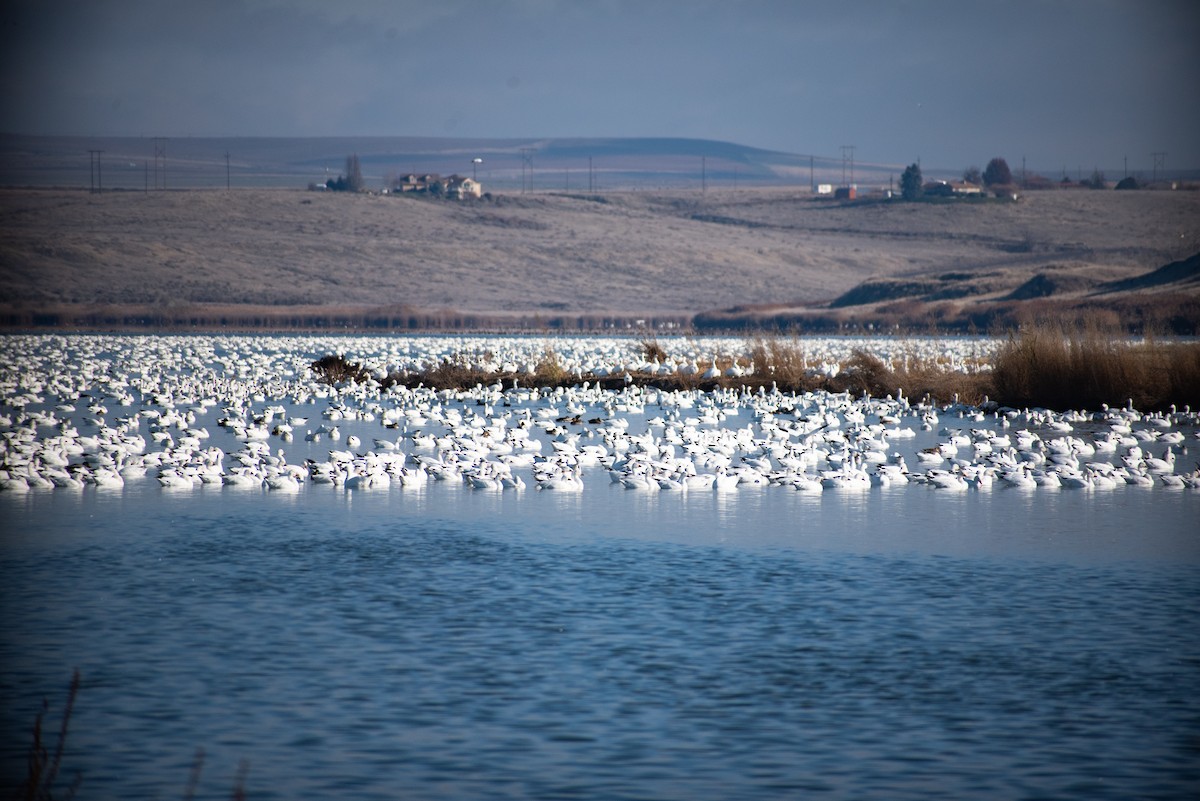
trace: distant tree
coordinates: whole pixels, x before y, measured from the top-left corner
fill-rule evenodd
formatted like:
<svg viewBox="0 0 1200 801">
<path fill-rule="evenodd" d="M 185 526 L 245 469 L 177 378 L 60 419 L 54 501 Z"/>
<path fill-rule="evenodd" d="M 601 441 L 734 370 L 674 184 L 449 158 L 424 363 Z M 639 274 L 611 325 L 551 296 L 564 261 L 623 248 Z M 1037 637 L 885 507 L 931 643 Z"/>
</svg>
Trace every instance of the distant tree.
<svg viewBox="0 0 1200 801">
<path fill-rule="evenodd" d="M 1093 189 L 1103 189 L 1107 186 L 1105 177 L 1103 172 L 1095 168 L 1089 180 L 1087 178 L 1083 183 Z"/>
<path fill-rule="evenodd" d="M 332 191 L 358 192 L 363 190 L 365 186 L 357 154 L 352 154 L 346 158 L 346 175 L 340 175 L 335 179 L 327 179 L 325 186 Z"/>
<path fill-rule="evenodd" d="M 1116 184 L 1115 189 L 1119 190 L 1138 189 L 1140 188 L 1140 184 L 1134 176 L 1127 176 Z"/>
<path fill-rule="evenodd" d="M 983 183 L 989 186 L 1007 185 L 1012 183 L 1012 176 L 1011 171 L 1005 159 L 997 157 L 989 161 L 982 175 Z"/>
<path fill-rule="evenodd" d="M 917 200 L 923 195 L 923 178 L 919 164 L 914 163 L 905 168 L 900 180 L 901 195 L 904 200 Z"/>
<path fill-rule="evenodd" d="M 970 166 L 963 172 L 962 179 L 966 182 L 978 185 L 983 183 L 981 172 L 977 166 Z"/>
<path fill-rule="evenodd" d="M 365 186 L 357 154 L 352 154 L 346 158 L 346 191 L 357 192 L 362 190 Z"/>
</svg>

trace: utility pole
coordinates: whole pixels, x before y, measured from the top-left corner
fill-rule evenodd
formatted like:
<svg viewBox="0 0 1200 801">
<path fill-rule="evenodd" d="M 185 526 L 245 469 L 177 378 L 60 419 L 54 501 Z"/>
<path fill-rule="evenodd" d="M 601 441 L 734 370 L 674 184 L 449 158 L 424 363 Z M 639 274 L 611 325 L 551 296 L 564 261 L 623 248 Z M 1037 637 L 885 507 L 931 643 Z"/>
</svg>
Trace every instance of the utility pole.
<svg viewBox="0 0 1200 801">
<path fill-rule="evenodd" d="M 89 151 L 90 161 L 90 192 L 96 194 L 100 194 L 102 190 L 101 157 L 103 150 L 94 149 Z"/>
<path fill-rule="evenodd" d="M 226 187 L 228 191 L 230 188 L 230 154 L 227 150 L 224 155 L 225 155 L 226 167 Z"/>
<path fill-rule="evenodd" d="M 154 184 L 156 189 L 166 189 L 167 185 L 166 158 L 166 145 L 167 139 L 164 137 L 154 137 Z M 161 182 L 160 179 L 160 164 L 161 166 Z"/>
<path fill-rule="evenodd" d="M 855 145 L 841 145 L 843 164 L 843 171 L 842 182 L 843 186 L 848 186 L 854 183 L 853 166 L 853 162 Z M 850 168 L 850 184 L 846 184 L 846 173 L 847 159 L 848 157 Z"/>
<path fill-rule="evenodd" d="M 1151 154 L 1153 159 L 1153 182 L 1157 183 L 1158 178 L 1157 178 L 1159 169 L 1163 168 L 1165 174 L 1165 160 L 1166 152 L 1157 151 Z"/>
<path fill-rule="evenodd" d="M 533 188 L 533 158 L 534 148 L 521 148 L 520 152 L 522 160 L 522 195 L 526 190 L 526 168 L 528 168 L 528 188 L 531 192 Z"/>
</svg>

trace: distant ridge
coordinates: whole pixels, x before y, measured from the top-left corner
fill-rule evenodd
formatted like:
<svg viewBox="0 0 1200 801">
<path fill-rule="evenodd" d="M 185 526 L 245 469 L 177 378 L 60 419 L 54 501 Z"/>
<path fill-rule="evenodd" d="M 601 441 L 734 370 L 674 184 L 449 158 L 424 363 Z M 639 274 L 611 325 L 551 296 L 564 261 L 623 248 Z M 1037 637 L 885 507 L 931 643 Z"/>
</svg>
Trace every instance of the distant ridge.
<svg viewBox="0 0 1200 801">
<path fill-rule="evenodd" d="M 231 187 L 284 188 L 319 183 L 344 171 L 345 157 L 357 153 L 370 189 L 381 189 L 389 175 L 409 173 L 474 174 L 487 189 L 504 192 L 648 189 L 703 189 L 710 186 L 810 186 L 810 182 L 840 184 L 847 165 L 839 158 L 772 151 L 723 141 L 681 138 L 608 138 L 480 139 L 420 137 L 182 137 L 159 140 L 154 137 L 94 137 L 0 134 L 0 186 L 92 188 L 97 180 L 89 151 L 100 151 L 100 188 L 134 190 L 161 186 L 164 179 L 168 189 Z M 854 166 L 855 183 L 886 185 L 897 167 L 859 163 Z"/>
<path fill-rule="evenodd" d="M 1200 252 L 1188 258 L 1170 263 L 1145 274 L 1122 280 L 1105 283 L 1098 288 L 1097 294 L 1158 288 L 1168 285 L 1174 285 L 1181 288 L 1185 286 L 1200 284 Z"/>
</svg>

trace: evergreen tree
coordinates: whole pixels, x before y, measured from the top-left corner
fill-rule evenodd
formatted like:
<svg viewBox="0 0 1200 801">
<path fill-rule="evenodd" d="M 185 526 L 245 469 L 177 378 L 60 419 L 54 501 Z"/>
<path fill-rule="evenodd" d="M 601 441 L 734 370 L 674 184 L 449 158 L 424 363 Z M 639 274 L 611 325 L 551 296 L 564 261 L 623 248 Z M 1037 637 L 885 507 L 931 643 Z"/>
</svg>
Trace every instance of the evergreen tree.
<svg viewBox="0 0 1200 801">
<path fill-rule="evenodd" d="M 988 186 L 1008 185 L 1012 183 L 1012 177 L 1010 169 L 1004 158 L 996 157 L 989 161 L 983 173 L 983 182 Z"/>
<path fill-rule="evenodd" d="M 905 170 L 900 180 L 901 195 L 904 200 L 917 200 L 923 195 L 923 179 L 921 170 L 918 164 L 915 163 L 908 166 Z"/>
<path fill-rule="evenodd" d="M 346 158 L 346 172 L 345 187 L 346 191 L 357 192 L 362 190 L 365 186 L 357 154 L 352 154 Z"/>
</svg>

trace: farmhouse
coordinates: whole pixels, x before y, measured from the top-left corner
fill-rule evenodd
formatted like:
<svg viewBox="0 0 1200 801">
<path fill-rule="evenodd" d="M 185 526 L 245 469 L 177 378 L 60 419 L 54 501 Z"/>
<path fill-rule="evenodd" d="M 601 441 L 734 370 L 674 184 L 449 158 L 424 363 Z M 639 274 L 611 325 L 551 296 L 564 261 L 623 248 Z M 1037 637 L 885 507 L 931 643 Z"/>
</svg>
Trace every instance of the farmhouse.
<svg viewBox="0 0 1200 801">
<path fill-rule="evenodd" d="M 463 199 L 469 197 L 478 198 L 482 196 L 481 184 L 471 178 L 457 175 L 443 177 L 438 174 L 407 174 L 401 176 L 397 181 L 393 191 L 400 192 L 429 193 L 455 199 Z"/>
<path fill-rule="evenodd" d="M 482 194 L 481 185 L 472 178 L 460 176 L 456 174 L 444 179 L 442 183 L 442 194 L 447 197 L 462 199 L 469 197 L 479 198 Z"/>
<path fill-rule="evenodd" d="M 436 182 L 440 180 L 440 175 L 436 174 L 408 174 L 399 177 L 393 191 L 400 192 L 422 192 L 429 191 L 430 187 Z"/>
</svg>

